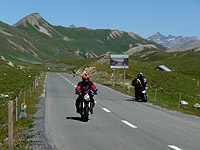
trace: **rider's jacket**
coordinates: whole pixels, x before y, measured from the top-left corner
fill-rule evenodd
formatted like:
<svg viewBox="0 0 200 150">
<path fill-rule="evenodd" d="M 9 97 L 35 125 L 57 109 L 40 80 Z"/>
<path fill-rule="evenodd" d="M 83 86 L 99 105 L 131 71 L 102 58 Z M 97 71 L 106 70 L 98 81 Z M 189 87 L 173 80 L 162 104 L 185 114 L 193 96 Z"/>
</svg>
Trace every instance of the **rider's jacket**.
<svg viewBox="0 0 200 150">
<path fill-rule="evenodd" d="M 94 82 L 88 81 L 85 85 L 83 81 L 82 81 L 80 82 L 79 82 L 75 90 L 77 92 L 82 92 L 82 90 L 86 89 L 86 88 L 90 90 L 96 91 L 96 86 L 92 83 Z"/>
<path fill-rule="evenodd" d="M 145 77 L 140 77 L 142 78 L 135 78 L 132 82 L 132 86 L 136 87 L 140 87 L 141 84 L 142 87 L 146 87 L 147 81 Z"/>
</svg>

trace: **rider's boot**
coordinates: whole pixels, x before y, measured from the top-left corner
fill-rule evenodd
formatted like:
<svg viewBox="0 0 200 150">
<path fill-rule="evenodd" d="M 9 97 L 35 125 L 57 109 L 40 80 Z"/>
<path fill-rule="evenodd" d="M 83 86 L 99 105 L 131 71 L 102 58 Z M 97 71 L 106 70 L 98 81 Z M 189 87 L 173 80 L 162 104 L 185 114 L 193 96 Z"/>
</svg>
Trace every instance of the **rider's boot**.
<svg viewBox="0 0 200 150">
<path fill-rule="evenodd" d="M 78 107 L 76 107 L 76 112 L 79 113 L 80 113 L 80 108 Z"/>
<path fill-rule="evenodd" d="M 90 113 L 93 114 L 93 109 L 94 105 L 95 104 L 91 103 Z"/>
</svg>

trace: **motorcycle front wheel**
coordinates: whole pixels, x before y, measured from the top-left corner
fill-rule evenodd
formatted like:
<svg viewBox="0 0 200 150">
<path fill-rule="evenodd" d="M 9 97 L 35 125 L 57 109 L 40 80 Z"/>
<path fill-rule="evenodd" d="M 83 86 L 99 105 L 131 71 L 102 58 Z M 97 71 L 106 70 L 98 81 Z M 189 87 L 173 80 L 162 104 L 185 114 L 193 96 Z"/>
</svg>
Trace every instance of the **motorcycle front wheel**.
<svg viewBox="0 0 200 150">
<path fill-rule="evenodd" d="M 90 107 L 86 106 L 84 108 L 84 121 L 88 122 L 87 121 L 89 120 L 89 108 Z"/>
</svg>

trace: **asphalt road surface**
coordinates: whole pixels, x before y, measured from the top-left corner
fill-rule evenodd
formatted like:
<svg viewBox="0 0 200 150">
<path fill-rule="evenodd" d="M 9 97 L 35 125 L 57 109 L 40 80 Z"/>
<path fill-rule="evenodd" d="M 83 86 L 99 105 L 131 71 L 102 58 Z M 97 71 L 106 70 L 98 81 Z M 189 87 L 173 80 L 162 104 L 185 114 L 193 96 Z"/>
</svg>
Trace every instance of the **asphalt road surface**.
<svg viewBox="0 0 200 150">
<path fill-rule="evenodd" d="M 48 73 L 46 88 L 45 124 L 46 134 L 48 140 L 53 149 L 64 150 L 174 150 L 200 150 L 200 119 L 196 117 L 184 117 L 184 115 L 176 115 L 159 110 L 145 103 L 133 102 L 133 98 L 115 91 L 109 88 L 96 84 L 98 91 L 98 95 L 93 98 L 97 101 L 94 111 L 94 115 L 90 115 L 90 119 L 87 123 L 80 120 L 80 115 L 75 112 L 75 101 L 77 97 L 75 94 L 75 87 L 80 80 L 80 78 L 76 78 L 65 73 Z"/>
</svg>

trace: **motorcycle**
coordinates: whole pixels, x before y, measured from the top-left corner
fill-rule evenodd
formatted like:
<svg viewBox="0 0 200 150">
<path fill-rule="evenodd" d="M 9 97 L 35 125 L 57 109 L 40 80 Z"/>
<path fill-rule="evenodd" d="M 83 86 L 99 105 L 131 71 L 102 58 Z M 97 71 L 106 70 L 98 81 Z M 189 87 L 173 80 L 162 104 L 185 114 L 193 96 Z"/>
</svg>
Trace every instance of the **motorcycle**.
<svg viewBox="0 0 200 150">
<path fill-rule="evenodd" d="M 76 73 L 72 73 L 73 77 L 77 76 L 76 75 Z"/>
<path fill-rule="evenodd" d="M 93 103 L 91 101 L 91 97 L 95 96 L 94 95 L 92 92 L 86 89 L 82 92 L 82 100 L 79 106 L 80 110 L 79 114 L 81 115 L 81 119 L 87 122 L 89 119 L 89 115 L 92 114 L 93 114 Z"/>
<path fill-rule="evenodd" d="M 76 75 L 76 70 L 74 69 L 72 73 L 73 77 L 77 76 Z"/>
<path fill-rule="evenodd" d="M 138 93 L 135 94 L 135 100 L 138 101 L 141 99 L 142 102 L 147 102 L 147 93 L 146 89 L 148 88 L 142 87 L 141 86 L 138 92 Z"/>
</svg>

